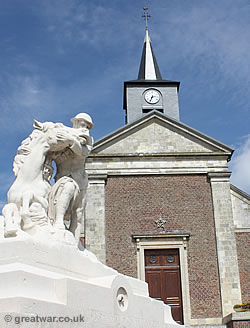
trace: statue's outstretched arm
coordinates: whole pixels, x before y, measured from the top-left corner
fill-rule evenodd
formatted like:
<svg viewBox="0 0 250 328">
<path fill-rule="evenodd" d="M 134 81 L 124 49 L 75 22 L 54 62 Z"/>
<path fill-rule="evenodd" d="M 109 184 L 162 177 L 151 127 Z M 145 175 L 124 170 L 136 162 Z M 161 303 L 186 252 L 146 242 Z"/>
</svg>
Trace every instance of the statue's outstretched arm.
<svg viewBox="0 0 250 328">
<path fill-rule="evenodd" d="M 91 151 L 93 147 L 93 139 L 94 138 L 90 137 L 86 140 L 86 142 L 87 143 L 83 144 L 77 139 L 75 139 L 73 143 L 70 147 L 70 148 L 72 151 L 80 156 L 88 156 L 88 155 Z"/>
</svg>

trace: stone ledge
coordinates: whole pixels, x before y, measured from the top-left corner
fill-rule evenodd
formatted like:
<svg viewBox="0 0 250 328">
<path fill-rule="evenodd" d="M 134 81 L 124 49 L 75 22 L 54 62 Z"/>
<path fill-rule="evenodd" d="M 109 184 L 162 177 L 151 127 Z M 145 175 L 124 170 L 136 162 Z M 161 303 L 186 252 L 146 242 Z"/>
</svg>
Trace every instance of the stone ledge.
<svg viewBox="0 0 250 328">
<path fill-rule="evenodd" d="M 92 181 L 90 180 L 98 180 L 102 181 L 107 179 L 107 174 L 88 174 L 88 178 L 91 183 Z"/>
<path fill-rule="evenodd" d="M 222 323 L 222 318 L 220 317 L 216 318 L 210 318 L 190 319 L 187 324 L 184 325 L 189 325 L 190 327 L 201 328 L 208 328 L 209 325 L 209 328 L 225 328 L 227 327 L 223 324 Z"/>
<path fill-rule="evenodd" d="M 227 316 L 223 318 L 222 322 L 224 323 L 222 324 L 227 324 L 228 322 L 235 321 L 250 321 L 250 311 L 246 311 L 244 312 L 233 312 L 228 315 Z"/>
<path fill-rule="evenodd" d="M 190 237 L 190 233 L 189 232 L 179 231 L 172 231 L 170 232 L 153 232 L 137 233 L 133 233 L 132 236 L 134 239 L 147 238 L 158 238 L 175 237 L 185 237 L 189 238 Z"/>
<path fill-rule="evenodd" d="M 237 228 L 236 226 L 235 231 L 235 233 L 250 233 L 250 228 L 246 228 L 242 227 L 243 228 Z"/>
<path fill-rule="evenodd" d="M 230 178 L 231 174 L 231 172 L 227 172 L 229 171 L 225 172 L 210 172 L 208 173 L 208 177 L 209 177 L 211 181 L 224 181 L 224 179 L 228 180 Z"/>
<path fill-rule="evenodd" d="M 89 158 L 103 158 L 108 157 L 106 158 L 115 157 L 188 157 L 192 156 L 211 157 L 217 156 L 226 157 L 230 154 L 229 153 L 217 152 L 183 152 L 175 153 L 177 152 L 159 153 L 139 153 L 141 152 L 135 153 L 96 153 L 92 152 L 88 157 Z"/>
</svg>

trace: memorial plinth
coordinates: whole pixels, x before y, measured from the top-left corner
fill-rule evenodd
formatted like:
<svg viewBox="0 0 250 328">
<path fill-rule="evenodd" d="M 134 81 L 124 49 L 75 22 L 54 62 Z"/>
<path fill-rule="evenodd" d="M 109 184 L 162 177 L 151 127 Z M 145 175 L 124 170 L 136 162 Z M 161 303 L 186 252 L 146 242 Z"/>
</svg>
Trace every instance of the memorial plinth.
<svg viewBox="0 0 250 328">
<path fill-rule="evenodd" d="M 51 320 L 65 317 L 69 320 L 75 320 L 81 316 L 81 322 L 36 322 L 36 327 L 74 327 L 109 328 L 114 327 L 135 328 L 173 328 L 179 326 L 172 318 L 170 307 L 159 301 L 153 299 L 148 296 L 148 288 L 145 282 L 123 275 L 99 262 L 95 256 L 86 250 L 80 251 L 76 245 L 69 245 L 58 242 L 46 242 L 46 240 L 35 240 L 31 237 L 18 237 L 1 240 L 0 245 L 1 256 L 0 261 L 0 303 L 1 325 L 3 324 L 6 316 L 11 316 L 11 321 L 5 324 L 9 327 L 16 327 L 16 323 L 21 317 L 36 318 L 47 318 Z M 24 327 L 34 327 L 34 322 L 27 320 Z"/>
</svg>

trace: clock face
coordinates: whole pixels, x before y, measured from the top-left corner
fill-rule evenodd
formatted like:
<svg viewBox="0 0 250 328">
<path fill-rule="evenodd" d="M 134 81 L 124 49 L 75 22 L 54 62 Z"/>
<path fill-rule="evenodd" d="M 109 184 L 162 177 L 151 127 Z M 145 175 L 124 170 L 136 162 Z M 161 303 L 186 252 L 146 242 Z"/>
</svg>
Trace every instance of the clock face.
<svg viewBox="0 0 250 328">
<path fill-rule="evenodd" d="M 145 97 L 146 102 L 148 102 L 150 104 L 154 104 L 158 103 L 158 102 L 160 99 L 160 94 L 157 90 L 151 89 L 145 92 L 145 94 L 144 99 Z"/>
</svg>

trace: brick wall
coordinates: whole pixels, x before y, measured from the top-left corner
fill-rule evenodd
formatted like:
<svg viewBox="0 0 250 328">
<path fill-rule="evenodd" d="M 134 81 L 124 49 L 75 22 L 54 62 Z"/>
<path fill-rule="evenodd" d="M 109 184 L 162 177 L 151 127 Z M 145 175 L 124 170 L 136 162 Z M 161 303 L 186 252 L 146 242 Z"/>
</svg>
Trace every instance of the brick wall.
<svg viewBox="0 0 250 328">
<path fill-rule="evenodd" d="M 248 320 L 246 321 L 232 321 L 227 324 L 227 328 L 250 328 L 250 321 Z"/>
<path fill-rule="evenodd" d="M 167 222 L 165 226 L 167 231 L 180 230 L 190 232 L 191 236 L 188 242 L 188 263 L 189 271 L 192 318 L 206 318 L 221 317 L 221 312 L 219 284 L 213 212 L 210 186 L 205 175 L 189 175 L 171 176 L 118 176 L 108 177 L 105 196 L 106 220 L 106 230 L 107 264 L 120 272 L 137 278 L 136 245 L 131 236 L 132 233 L 157 231 L 154 221 L 161 217 Z"/>
<path fill-rule="evenodd" d="M 250 257 L 250 251 L 249 253 L 250 245 L 250 234 L 248 233 L 244 233 L 240 232 L 242 233 L 236 233 L 237 252 L 238 258 L 239 270 L 240 276 L 240 280 L 242 297 L 242 301 L 243 303 L 248 302 L 250 301 L 250 286 L 249 279 Z"/>
</svg>

